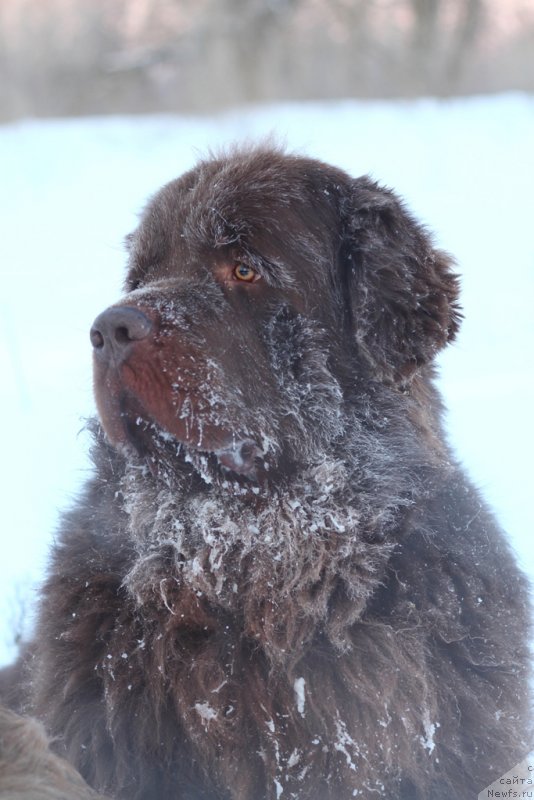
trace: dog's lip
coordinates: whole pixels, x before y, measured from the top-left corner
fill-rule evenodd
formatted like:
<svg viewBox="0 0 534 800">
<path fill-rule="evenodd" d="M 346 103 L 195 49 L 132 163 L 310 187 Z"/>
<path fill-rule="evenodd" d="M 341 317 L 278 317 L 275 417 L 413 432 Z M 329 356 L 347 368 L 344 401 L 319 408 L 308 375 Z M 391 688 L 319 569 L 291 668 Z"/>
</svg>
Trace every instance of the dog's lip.
<svg viewBox="0 0 534 800">
<path fill-rule="evenodd" d="M 254 440 L 245 437 L 234 440 L 231 445 L 225 447 L 213 452 L 222 467 L 251 479 L 258 479 L 257 460 L 262 458 L 263 452 Z"/>
<path fill-rule="evenodd" d="M 148 413 L 137 400 L 133 404 L 132 399 L 122 396 L 121 402 L 120 416 L 125 439 L 121 444 L 133 447 L 140 457 L 150 457 L 150 448 L 147 439 L 157 436 L 164 440 L 173 442 L 187 450 L 200 454 L 213 455 L 222 468 L 251 480 L 258 480 L 257 461 L 263 457 L 264 453 L 256 441 L 250 435 L 237 433 L 231 434 L 225 434 L 224 439 L 220 446 L 208 447 L 196 445 L 190 441 L 185 441 L 162 425 Z"/>
</svg>

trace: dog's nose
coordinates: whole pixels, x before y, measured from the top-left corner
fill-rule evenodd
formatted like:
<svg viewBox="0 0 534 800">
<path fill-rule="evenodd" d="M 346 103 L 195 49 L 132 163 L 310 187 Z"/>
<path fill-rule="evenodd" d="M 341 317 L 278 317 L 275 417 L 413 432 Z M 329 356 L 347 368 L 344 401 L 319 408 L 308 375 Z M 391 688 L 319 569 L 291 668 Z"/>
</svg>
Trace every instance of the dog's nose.
<svg viewBox="0 0 534 800">
<path fill-rule="evenodd" d="M 117 358 L 121 359 L 125 357 L 132 344 L 148 337 L 152 330 L 153 324 L 145 314 L 137 308 L 125 306 L 109 308 L 100 314 L 95 320 L 90 332 L 90 338 L 96 354 L 100 356 L 108 356 L 112 354 Z"/>
</svg>

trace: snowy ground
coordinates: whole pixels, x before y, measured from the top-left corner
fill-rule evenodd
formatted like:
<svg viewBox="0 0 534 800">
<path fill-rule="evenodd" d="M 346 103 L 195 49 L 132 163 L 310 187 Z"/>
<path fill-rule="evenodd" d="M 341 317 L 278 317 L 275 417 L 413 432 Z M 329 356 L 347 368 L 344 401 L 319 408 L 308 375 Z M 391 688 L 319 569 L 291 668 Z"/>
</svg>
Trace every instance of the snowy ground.
<svg viewBox="0 0 534 800">
<path fill-rule="evenodd" d="M 447 102 L 305 104 L 254 109 L 213 118 L 152 117 L 31 122 L 0 126 L 0 271 L 0 392 L 3 452 L 0 464 L 0 485 L 3 523 L 0 568 L 0 664 L 13 658 L 12 633 L 32 585 L 42 574 L 46 551 L 56 525 L 58 510 L 70 502 L 88 470 L 82 417 L 92 414 L 89 326 L 96 314 L 119 296 L 123 263 L 122 237 L 132 228 L 146 196 L 193 164 L 198 154 L 233 140 L 254 140 L 272 133 L 291 148 L 336 164 L 356 174 L 368 173 L 400 191 L 417 215 L 436 232 L 438 243 L 456 255 L 463 275 L 465 321 L 459 342 L 442 358 L 442 386 L 449 409 L 449 428 L 452 441 L 509 532 L 525 569 L 534 576 L 532 469 L 534 389 L 534 252 L 532 187 L 534 183 L 534 97 L 513 95 Z"/>
</svg>

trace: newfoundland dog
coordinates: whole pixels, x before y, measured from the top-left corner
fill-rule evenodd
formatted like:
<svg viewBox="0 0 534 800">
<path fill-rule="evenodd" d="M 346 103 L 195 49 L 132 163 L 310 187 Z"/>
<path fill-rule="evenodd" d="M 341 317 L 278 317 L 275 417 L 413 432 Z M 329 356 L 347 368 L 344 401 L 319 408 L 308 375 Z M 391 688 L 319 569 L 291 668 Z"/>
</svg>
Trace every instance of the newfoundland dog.
<svg viewBox="0 0 534 800">
<path fill-rule="evenodd" d="M 354 179 L 332 166 L 265 147 L 208 159 L 159 191 L 146 207 L 137 230 L 128 237 L 129 264 L 124 297 L 97 317 L 91 330 L 96 401 L 101 424 L 94 424 L 96 470 L 75 507 L 64 516 L 43 590 L 36 633 L 24 663 L 25 708 L 44 722 L 59 754 L 67 758 L 94 788 L 119 800 L 344 800 L 351 798 L 401 800 L 472 800 L 484 787 L 525 757 L 531 744 L 528 674 L 529 612 L 526 583 L 500 529 L 446 444 L 432 361 L 459 329 L 458 282 L 450 262 L 392 192 L 366 177 Z"/>
</svg>

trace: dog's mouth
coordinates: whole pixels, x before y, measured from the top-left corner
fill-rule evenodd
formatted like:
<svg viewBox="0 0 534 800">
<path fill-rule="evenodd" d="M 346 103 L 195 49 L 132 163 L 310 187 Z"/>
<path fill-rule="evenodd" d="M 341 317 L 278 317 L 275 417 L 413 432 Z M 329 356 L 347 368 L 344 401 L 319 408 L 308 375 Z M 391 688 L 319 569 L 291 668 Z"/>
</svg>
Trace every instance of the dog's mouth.
<svg viewBox="0 0 534 800">
<path fill-rule="evenodd" d="M 267 457 L 272 448 L 271 439 L 260 433 L 251 433 L 249 425 L 255 422 L 248 410 L 243 408 L 243 399 L 235 386 L 225 390 L 225 379 L 208 359 L 180 354 L 180 358 L 165 359 L 150 337 L 139 340 L 132 338 L 136 330 L 132 327 L 130 339 L 121 351 L 111 336 L 105 337 L 94 328 L 94 389 L 99 415 L 105 432 L 111 444 L 126 455 L 134 454 L 143 460 L 154 474 L 170 481 L 177 474 L 197 472 L 207 483 L 223 482 L 229 478 L 240 483 L 253 482 L 260 485 L 269 470 Z M 133 322 L 137 324 L 139 312 L 135 311 Z M 149 318 L 142 314 L 142 322 Z M 118 309 L 123 314 L 129 309 Z"/>
<path fill-rule="evenodd" d="M 111 415 L 109 406 L 105 409 L 99 408 L 103 426 L 112 444 L 127 453 L 133 452 L 144 461 L 155 475 L 160 475 L 162 471 L 167 474 L 174 468 L 195 469 L 206 482 L 211 483 L 218 472 L 222 478 L 235 476 L 255 482 L 259 481 L 268 468 L 265 458 L 265 450 L 250 435 L 237 432 L 232 433 L 207 425 L 199 438 L 188 435 L 187 417 L 181 416 L 175 430 L 171 431 L 145 409 L 140 401 L 127 392 L 122 391 Z"/>
</svg>

